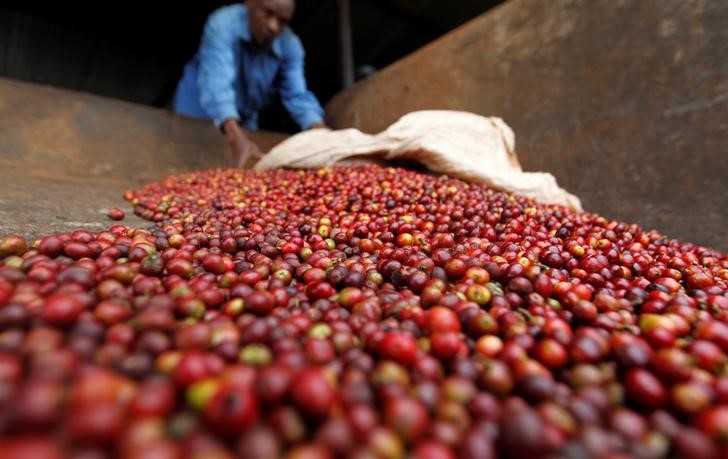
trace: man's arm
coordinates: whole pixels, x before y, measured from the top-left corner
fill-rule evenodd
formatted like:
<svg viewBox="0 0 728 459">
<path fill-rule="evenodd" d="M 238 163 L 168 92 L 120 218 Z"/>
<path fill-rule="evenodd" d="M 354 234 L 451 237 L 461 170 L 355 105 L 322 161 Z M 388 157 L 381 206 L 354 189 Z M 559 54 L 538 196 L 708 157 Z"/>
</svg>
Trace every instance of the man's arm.
<svg viewBox="0 0 728 459">
<path fill-rule="evenodd" d="M 230 8 L 224 8 L 216 11 L 211 14 L 205 25 L 199 50 L 199 62 L 198 85 L 200 97 L 200 104 L 214 121 L 219 129 L 225 120 L 239 118 L 236 103 L 236 96 L 234 85 L 236 74 L 234 48 L 235 38 L 232 21 L 235 17 Z"/>
<path fill-rule="evenodd" d="M 232 162 L 235 167 L 246 168 L 252 167 L 262 156 L 258 146 L 247 137 L 242 129 L 239 125 L 237 120 L 232 118 L 225 121 L 222 125 L 222 129 L 229 145 L 232 157 Z"/>
<path fill-rule="evenodd" d="M 293 34 L 289 39 L 284 54 L 279 77 L 279 90 L 282 102 L 292 117 L 303 130 L 317 127 L 325 127 L 324 120 L 324 111 L 314 94 L 307 87 L 304 72 L 304 50 L 298 38 Z"/>
<path fill-rule="evenodd" d="M 235 167 L 251 167 L 260 156 L 259 148 L 245 134 L 238 124 L 239 115 L 237 109 L 234 85 L 237 72 L 235 57 L 235 42 L 234 25 L 230 22 L 239 19 L 232 8 L 228 7 L 216 11 L 209 17 L 204 29 L 200 47 L 199 57 L 200 61 L 198 83 L 201 105 L 213 119 L 216 126 L 222 130 L 230 148 L 232 162 Z"/>
</svg>

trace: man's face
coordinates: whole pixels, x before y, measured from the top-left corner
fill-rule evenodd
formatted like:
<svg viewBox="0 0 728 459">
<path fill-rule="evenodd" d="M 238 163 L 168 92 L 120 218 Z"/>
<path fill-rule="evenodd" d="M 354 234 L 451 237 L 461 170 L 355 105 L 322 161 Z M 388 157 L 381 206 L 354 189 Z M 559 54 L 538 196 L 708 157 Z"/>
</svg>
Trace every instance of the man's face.
<svg viewBox="0 0 728 459">
<path fill-rule="evenodd" d="M 262 46 L 269 46 L 274 39 L 281 34 L 292 18 L 295 7 L 295 0 L 247 0 L 246 4 L 249 14 L 249 27 L 255 41 Z"/>
</svg>

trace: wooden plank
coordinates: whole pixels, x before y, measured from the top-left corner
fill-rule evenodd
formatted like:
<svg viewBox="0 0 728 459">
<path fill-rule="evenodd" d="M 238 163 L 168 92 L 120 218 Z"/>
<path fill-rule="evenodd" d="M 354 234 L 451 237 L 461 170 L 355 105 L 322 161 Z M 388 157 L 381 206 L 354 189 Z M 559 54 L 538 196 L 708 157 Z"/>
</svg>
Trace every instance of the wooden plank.
<svg viewBox="0 0 728 459">
<path fill-rule="evenodd" d="M 127 206 L 122 196 L 124 190 L 163 178 L 170 174 L 227 165 L 227 147 L 220 132 L 209 122 L 177 116 L 167 111 L 91 95 L 4 79 L 0 79 L 0 234 L 17 233 L 33 238 L 49 233 L 87 227 L 97 230 L 111 225 L 103 214 L 111 206 Z M 266 150 L 284 139 L 287 135 L 265 132 L 250 132 L 250 137 Z M 138 219 L 131 218 L 129 224 L 146 225 Z"/>
</svg>

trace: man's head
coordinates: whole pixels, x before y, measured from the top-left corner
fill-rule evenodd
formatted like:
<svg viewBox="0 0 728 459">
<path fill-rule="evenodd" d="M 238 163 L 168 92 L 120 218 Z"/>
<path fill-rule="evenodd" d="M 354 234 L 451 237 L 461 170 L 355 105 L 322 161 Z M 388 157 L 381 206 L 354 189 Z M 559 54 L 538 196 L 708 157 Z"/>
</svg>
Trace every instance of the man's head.
<svg viewBox="0 0 728 459">
<path fill-rule="evenodd" d="M 262 46 L 269 46 L 276 37 L 280 35 L 293 17 L 295 6 L 295 0 L 246 0 L 246 5 L 248 10 L 249 26 L 252 36 L 257 43 Z"/>
</svg>

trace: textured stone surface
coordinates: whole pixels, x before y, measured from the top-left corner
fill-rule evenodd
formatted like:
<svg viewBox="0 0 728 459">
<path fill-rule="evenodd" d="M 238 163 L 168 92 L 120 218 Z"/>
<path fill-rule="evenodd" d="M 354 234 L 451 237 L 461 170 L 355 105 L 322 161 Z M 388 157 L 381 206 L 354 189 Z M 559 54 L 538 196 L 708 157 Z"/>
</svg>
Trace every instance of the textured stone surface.
<svg viewBox="0 0 728 459">
<path fill-rule="evenodd" d="M 511 0 L 474 20 L 335 97 L 326 108 L 333 127 L 356 127 L 368 133 L 378 132 L 409 111 L 433 108 L 455 109 L 502 117 L 515 130 L 519 157 L 525 169 L 552 171 L 561 185 L 580 196 L 587 210 L 659 230 L 671 237 L 728 250 L 728 146 L 728 2 L 718 0 L 640 1 Z"/>
<path fill-rule="evenodd" d="M 128 213 L 124 224 L 146 226 L 141 220 L 133 216 L 130 208 L 122 197 L 124 190 L 180 172 L 228 165 L 227 148 L 220 133 L 207 122 L 175 116 L 166 111 L 100 97 L 9 80 L 0 79 L 0 234 L 19 233 L 31 239 L 45 234 L 82 228 L 100 230 L 114 223 L 105 216 L 107 208 L 118 206 Z M 256 132 L 249 134 L 265 151 L 286 136 L 272 133 Z"/>
</svg>

